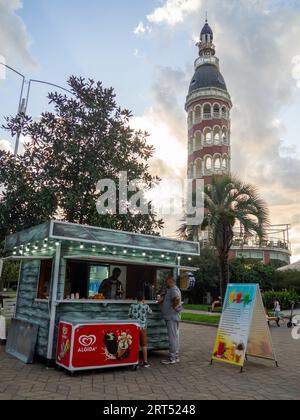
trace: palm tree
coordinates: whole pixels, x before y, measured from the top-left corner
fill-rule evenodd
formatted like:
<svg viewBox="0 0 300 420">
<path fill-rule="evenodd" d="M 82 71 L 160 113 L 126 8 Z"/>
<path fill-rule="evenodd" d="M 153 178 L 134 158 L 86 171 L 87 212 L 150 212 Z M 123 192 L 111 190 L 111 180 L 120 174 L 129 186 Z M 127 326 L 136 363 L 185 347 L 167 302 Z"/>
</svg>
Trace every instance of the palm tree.
<svg viewBox="0 0 300 420">
<path fill-rule="evenodd" d="M 204 220 L 201 226 L 188 226 L 186 222 L 178 229 L 177 233 L 180 238 L 184 239 L 200 241 L 201 235 L 201 231 L 207 230 L 211 244 L 215 247 L 218 256 L 220 273 L 220 290 L 221 296 L 223 296 L 224 286 L 229 282 L 229 267 L 228 262 L 229 256 L 229 252 L 232 246 L 234 237 L 234 228 L 238 222 L 244 232 L 245 237 L 258 236 L 262 242 L 266 235 L 266 229 L 269 224 L 269 213 L 267 205 L 260 197 L 256 187 L 248 183 L 244 183 L 237 178 L 231 175 L 221 176 L 217 176 L 213 177 L 211 185 L 205 187 L 204 199 L 205 207 L 205 213 Z"/>
</svg>

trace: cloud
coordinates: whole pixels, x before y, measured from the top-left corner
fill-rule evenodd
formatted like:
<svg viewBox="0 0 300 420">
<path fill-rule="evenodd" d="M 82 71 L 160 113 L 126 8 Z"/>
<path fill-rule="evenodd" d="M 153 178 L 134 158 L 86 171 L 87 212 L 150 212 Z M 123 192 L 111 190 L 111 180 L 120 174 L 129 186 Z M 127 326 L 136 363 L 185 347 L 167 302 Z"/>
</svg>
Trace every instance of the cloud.
<svg viewBox="0 0 300 420">
<path fill-rule="evenodd" d="M 7 140 L 0 140 L 0 150 L 8 152 L 12 152 L 12 148 L 11 143 Z"/>
<path fill-rule="evenodd" d="M 293 217 L 299 213 L 300 191 L 300 162 L 294 149 L 284 143 L 286 128 L 282 119 L 282 113 L 292 105 L 300 85 L 300 28 L 299 24 L 300 14 L 299 4 L 291 0 L 285 1 L 283 8 L 281 3 L 268 0 L 241 0 L 237 1 L 217 0 L 213 2 L 206 0 L 192 2 L 187 9 L 187 3 L 167 0 L 147 18 L 152 22 L 174 27 L 179 23 L 189 32 L 188 46 L 194 34 L 201 31 L 201 18 L 208 9 L 210 24 L 214 30 L 217 54 L 221 62 L 221 70 L 224 76 L 233 101 L 232 120 L 232 167 L 234 172 L 243 179 L 259 186 L 262 195 L 271 207 L 272 224 L 293 223 Z M 143 116 L 149 123 L 147 127 L 150 132 L 154 113 L 156 128 L 162 123 L 171 135 L 166 138 L 172 163 L 173 150 L 180 146 L 178 154 L 187 147 L 186 117 L 183 108 L 189 82 L 194 74 L 192 68 L 160 68 L 152 88 L 153 104 L 151 114 L 148 109 Z M 293 224 L 292 238 L 295 244 L 294 251 L 300 253 L 300 224 Z M 173 166 L 168 164 L 168 158 L 162 161 L 171 171 Z M 180 170 L 185 177 L 186 171 L 181 160 Z M 161 160 L 156 167 L 161 171 Z M 195 59 L 198 52 L 195 48 Z M 185 64 L 178 61 L 179 66 Z M 296 143 L 300 138 L 294 138 Z"/>
<path fill-rule="evenodd" d="M 201 0 L 167 0 L 163 6 L 156 9 L 151 14 L 147 16 L 148 21 L 154 24 L 166 24 L 170 26 L 174 26 L 178 24 L 183 22 L 186 17 L 192 13 L 196 12 L 201 6 Z"/>
<path fill-rule="evenodd" d="M 186 119 L 184 110 L 182 105 L 178 100 L 177 96 L 179 92 L 184 93 L 187 83 L 185 74 L 182 70 L 161 67 L 157 67 L 155 73 L 155 79 L 151 90 L 151 94 L 153 105 L 145 111 L 143 115 L 132 120 L 132 124 L 133 128 L 146 130 L 151 134 L 149 140 L 156 150 L 155 159 L 152 165 L 159 176 L 165 176 L 166 173 L 171 173 L 176 176 L 180 177 L 185 176 L 186 169 L 187 153 L 185 142 L 186 132 Z"/>
<path fill-rule="evenodd" d="M 6 63 L 14 64 L 21 62 L 31 68 L 35 66 L 34 60 L 32 58 L 29 50 L 31 41 L 24 23 L 20 16 L 17 15 L 18 10 L 22 8 L 22 0 L 0 0 L 0 55 L 5 58 Z"/>
<path fill-rule="evenodd" d="M 176 202 L 181 204 L 183 197 L 182 198 L 183 186 L 182 181 L 186 179 L 187 174 L 186 163 L 187 162 L 186 135 L 187 126 L 185 112 L 182 104 L 178 99 L 178 93 L 186 94 L 185 93 L 188 82 L 185 72 L 178 69 L 167 68 L 158 66 L 155 71 L 155 78 L 151 90 L 151 95 L 153 104 L 150 108 L 146 109 L 142 116 L 133 118 L 131 124 L 133 128 L 145 130 L 150 133 L 149 143 L 154 146 L 156 151 L 154 157 L 150 162 L 150 170 L 153 175 L 158 176 L 164 180 L 171 180 L 178 184 L 173 192 Z M 175 227 L 179 225 L 183 215 L 163 217 L 168 220 L 165 233 L 173 233 Z M 156 194 L 151 198 L 158 207 L 163 203 L 169 203 L 169 188 L 159 190 L 159 200 Z"/>
<path fill-rule="evenodd" d="M 133 32 L 134 32 L 135 35 L 142 35 L 148 32 L 149 33 L 151 32 L 151 28 L 149 26 L 145 26 L 143 22 L 144 21 L 140 21 L 140 23 L 136 26 L 138 27 L 135 27 Z"/>
</svg>

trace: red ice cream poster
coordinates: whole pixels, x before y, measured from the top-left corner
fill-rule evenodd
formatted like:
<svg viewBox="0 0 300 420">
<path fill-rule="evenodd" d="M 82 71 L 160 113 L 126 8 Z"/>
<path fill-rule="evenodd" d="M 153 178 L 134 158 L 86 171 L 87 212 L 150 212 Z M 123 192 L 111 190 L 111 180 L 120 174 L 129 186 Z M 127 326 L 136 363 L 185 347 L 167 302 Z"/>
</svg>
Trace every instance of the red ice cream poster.
<svg viewBox="0 0 300 420">
<path fill-rule="evenodd" d="M 137 325 L 131 324 L 122 324 L 118 325 L 110 324 L 90 324 L 86 325 L 69 326 L 74 329 L 73 338 L 69 351 L 65 350 L 69 347 L 66 338 L 59 338 L 58 343 L 58 354 L 57 356 L 59 364 L 75 370 L 79 369 L 108 367 L 137 364 L 139 359 L 140 337 L 140 329 Z M 67 337 L 63 333 L 63 327 L 61 323 L 60 330 L 60 336 Z"/>
</svg>

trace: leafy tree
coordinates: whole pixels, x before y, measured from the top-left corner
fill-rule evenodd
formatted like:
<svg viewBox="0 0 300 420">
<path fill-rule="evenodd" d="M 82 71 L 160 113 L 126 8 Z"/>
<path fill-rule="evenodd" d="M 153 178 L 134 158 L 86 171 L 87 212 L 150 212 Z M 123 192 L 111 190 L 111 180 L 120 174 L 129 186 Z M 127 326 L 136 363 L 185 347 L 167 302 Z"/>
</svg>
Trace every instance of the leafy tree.
<svg viewBox="0 0 300 420">
<path fill-rule="evenodd" d="M 196 282 L 195 288 L 189 293 L 189 299 L 191 303 L 198 304 L 203 304 L 203 298 L 206 293 L 210 293 L 214 296 L 217 297 L 219 293 L 219 278 L 218 259 L 217 254 L 214 248 L 208 247 L 204 247 L 201 251 L 201 257 L 194 257 L 192 260 L 192 264 L 193 266 L 198 268 L 198 270 L 195 274 Z M 189 261 L 182 260 L 183 265 L 190 265 L 191 262 Z"/>
<path fill-rule="evenodd" d="M 300 272 L 295 270 L 290 270 L 286 271 L 282 271 L 284 272 L 276 271 L 275 275 L 275 279 L 277 286 L 277 290 L 283 289 L 287 289 L 291 291 L 295 291 L 298 295 L 300 301 Z"/>
<path fill-rule="evenodd" d="M 248 262 L 241 259 L 237 259 L 230 263 L 230 282 L 235 283 L 251 283 L 260 284 L 260 287 L 265 290 L 269 290 L 275 288 L 278 283 L 276 279 L 276 268 L 273 264 L 266 265 L 261 262 Z"/>
<path fill-rule="evenodd" d="M 279 300 L 281 307 L 282 310 L 286 310 L 291 309 L 292 303 L 293 302 L 297 303 L 299 294 L 298 296 L 294 291 L 283 290 L 279 291 L 270 290 L 272 291 L 264 292 L 263 295 L 263 299 L 266 309 L 267 307 L 270 311 L 274 308 L 274 304 L 275 300 Z"/>
<path fill-rule="evenodd" d="M 147 215 L 139 214 L 97 214 L 96 202 L 100 195 L 96 185 L 100 179 L 110 179 L 118 183 L 118 176 L 121 171 L 127 171 L 128 182 L 140 178 L 143 187 L 138 186 L 137 190 L 142 189 L 146 191 L 160 180 L 149 173 L 148 161 L 153 155 L 155 149 L 147 144 L 148 133 L 132 130 L 130 126 L 131 111 L 117 106 L 113 89 L 105 89 L 101 83 L 72 76 L 68 82 L 72 93 L 72 97 L 56 93 L 49 93 L 48 98 L 55 111 L 43 113 L 37 122 L 28 116 L 19 116 L 15 118 L 8 118 L 5 127 L 13 136 L 22 128 L 23 133 L 29 140 L 25 145 L 25 152 L 15 159 L 10 153 L 0 152 L 0 185 L 2 192 L 0 199 L 1 212 L 0 219 L 0 239 L 13 232 L 48 220 L 55 217 L 65 221 L 150 234 L 156 234 L 164 225 L 150 209 Z M 139 203 L 143 201 L 149 204 L 144 197 Z"/>
<path fill-rule="evenodd" d="M 20 263 L 15 261 L 5 261 L 3 265 L 2 275 L 0 279 L 0 291 L 1 291 L 5 288 L 9 289 L 12 287 L 16 287 L 18 280 L 19 273 Z"/>
<path fill-rule="evenodd" d="M 268 209 L 266 203 L 260 198 L 256 187 L 248 183 L 244 183 L 234 176 L 228 175 L 223 177 L 217 176 L 213 177 L 211 185 L 206 185 L 204 194 L 205 210 L 205 214 L 204 221 L 201 227 L 202 230 L 208 230 L 211 245 L 213 245 L 217 251 L 220 273 L 220 294 L 223 296 L 224 289 L 229 280 L 229 274 L 228 259 L 230 249 L 233 243 L 234 235 L 233 231 L 236 224 L 239 223 L 244 232 L 245 237 L 250 237 L 256 235 L 262 240 L 265 238 L 265 228 L 269 224 Z M 179 236 L 183 238 L 195 238 L 195 233 L 199 232 L 199 226 L 194 226 L 190 227 L 185 222 L 178 231 Z"/>
</svg>

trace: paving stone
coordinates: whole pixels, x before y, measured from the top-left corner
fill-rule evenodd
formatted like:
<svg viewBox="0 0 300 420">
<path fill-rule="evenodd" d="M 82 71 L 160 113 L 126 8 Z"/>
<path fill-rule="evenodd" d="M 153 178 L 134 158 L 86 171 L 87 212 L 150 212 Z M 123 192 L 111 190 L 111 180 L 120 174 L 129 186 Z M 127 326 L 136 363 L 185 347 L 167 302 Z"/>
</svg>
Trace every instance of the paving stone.
<svg viewBox="0 0 300 420">
<path fill-rule="evenodd" d="M 104 400 L 108 401 L 127 400 L 140 400 L 149 399 L 154 401 L 183 400 L 240 400 L 300 400 L 300 358 L 300 341 L 292 340 L 290 330 L 284 328 L 271 330 L 278 357 L 280 368 L 275 368 L 272 362 L 250 358 L 245 367 L 245 372 L 241 375 L 238 368 L 217 363 L 210 367 L 210 358 L 216 334 L 215 328 L 181 324 L 181 364 L 173 366 L 163 366 L 159 363 L 167 355 L 163 352 L 154 352 L 150 354 L 151 369 L 139 369 L 135 372 L 131 372 L 126 369 L 107 370 L 76 374 L 71 376 L 66 372 L 53 369 L 48 369 L 42 364 L 24 365 L 5 353 L 4 347 L 0 345 L 0 400 L 36 399 L 43 400 L 67 399 L 72 400 Z"/>
</svg>

